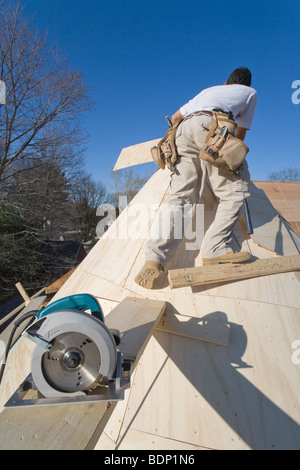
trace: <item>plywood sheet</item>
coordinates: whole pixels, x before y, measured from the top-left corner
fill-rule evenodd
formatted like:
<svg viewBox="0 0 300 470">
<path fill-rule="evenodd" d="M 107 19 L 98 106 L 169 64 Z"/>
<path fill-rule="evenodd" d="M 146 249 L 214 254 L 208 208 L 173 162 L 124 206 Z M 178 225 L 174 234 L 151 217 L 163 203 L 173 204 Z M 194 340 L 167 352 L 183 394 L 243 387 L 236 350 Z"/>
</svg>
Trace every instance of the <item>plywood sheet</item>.
<svg viewBox="0 0 300 470">
<path fill-rule="evenodd" d="M 129 399 L 127 411 L 117 445 L 126 450 L 126 439 L 132 429 L 209 448 L 226 449 L 260 449 L 299 448 L 300 442 L 300 417 L 298 412 L 299 394 L 299 370 L 292 361 L 292 344 L 299 326 L 299 310 L 289 309 L 246 302 L 233 303 L 224 307 L 224 303 L 220 301 L 218 316 L 225 315 L 231 326 L 232 335 L 230 347 L 210 345 L 194 340 L 189 341 L 159 332 L 156 333 L 140 362 L 135 379 L 135 383 Z"/>
<path fill-rule="evenodd" d="M 140 164 L 151 162 L 153 161 L 151 153 L 151 148 L 156 145 L 160 139 L 156 139 L 128 147 L 122 149 L 114 168 L 114 171 L 122 169 Z"/>
<path fill-rule="evenodd" d="M 82 450 L 88 447 L 93 440 L 101 435 L 104 425 L 111 413 L 111 409 L 115 407 L 116 403 L 112 404 L 108 402 L 101 402 L 97 403 L 84 403 L 72 405 L 46 406 L 38 408 L 5 409 L 0 415 L 0 430 L 1 436 L 0 449 L 53 449 L 67 450 L 69 449 Z M 114 329 L 118 328 L 120 335 L 120 342 L 119 349 L 128 358 L 133 361 L 131 367 L 133 371 L 136 366 L 137 362 L 150 338 L 165 309 L 165 302 L 134 298 L 125 298 L 107 317 L 107 326 Z M 21 340 L 12 351 L 23 350 Z M 4 384 L 7 380 L 7 375 L 4 379 Z"/>
<path fill-rule="evenodd" d="M 291 230 L 291 228 L 283 216 L 278 211 L 271 200 L 267 197 L 266 193 L 251 181 L 249 188 L 251 195 L 248 199 L 248 203 L 252 220 L 254 231 L 252 238 L 256 243 L 264 247 L 281 255 L 300 254 L 300 240 L 298 235 Z"/>
<path fill-rule="evenodd" d="M 166 197 L 169 186 L 169 172 L 158 170 L 85 259 L 56 295 L 54 300 L 67 295 L 86 292 L 95 295 L 103 306 L 105 316 L 128 295 L 168 302 L 166 312 L 179 316 L 184 315 L 210 323 L 217 322 L 230 326 L 230 340 L 226 347 L 160 331 L 156 331 L 139 361 L 131 388 L 122 404 L 118 404 L 106 425 L 103 437 L 96 447 L 131 449 L 135 435 L 140 437 L 140 447 L 172 449 L 175 443 L 184 443 L 192 448 L 242 449 L 255 448 L 300 448 L 299 422 L 300 368 L 292 362 L 292 343 L 300 337 L 300 291 L 298 278 L 292 273 L 240 281 L 219 283 L 208 287 L 188 287 L 172 292 L 164 276 L 159 279 L 155 290 L 148 291 L 134 284 L 134 278 L 144 262 L 145 244 L 155 216 Z M 277 251 L 287 255 L 298 254 L 297 247 L 276 210 L 260 189 L 253 192 L 250 206 L 255 232 L 252 238 L 246 235 L 242 219 L 234 231 L 236 247 L 248 249 L 259 259 L 276 256 Z M 201 250 L 185 251 L 184 241 L 171 263 L 170 267 L 201 266 Z M 206 228 L 213 218 L 215 204 L 208 201 Z M 139 221 L 135 210 L 147 206 L 150 215 Z M 13 359 L 13 367 L 27 367 L 26 357 Z M 128 231 L 128 222 L 132 222 L 130 238 L 120 236 Z M 12 367 L 10 374 L 14 383 L 15 373 Z M 30 351 L 25 349 L 22 354 L 30 356 Z"/>
<path fill-rule="evenodd" d="M 228 345 L 230 336 L 230 325 L 222 322 L 214 321 L 210 322 L 202 321 L 194 317 L 169 312 L 164 314 L 156 329 L 165 332 L 190 338 L 222 345 Z"/>
<path fill-rule="evenodd" d="M 277 211 L 287 220 L 298 236 L 300 236 L 300 182 L 289 182 L 267 181 L 254 181 L 254 183 L 259 189 L 263 190 L 271 201 Z"/>
<path fill-rule="evenodd" d="M 208 449 L 190 444 L 186 442 L 170 439 L 156 435 L 138 431 L 134 429 L 131 429 L 126 436 L 126 444 L 123 449 L 122 443 L 118 449 L 119 451 L 126 450 L 142 450 L 146 449 L 151 450 L 165 450 L 165 449 L 177 451 L 191 451 L 208 450 Z M 193 463 L 193 456 L 188 453 L 185 455 L 179 453 L 176 455 L 168 455 L 171 460 L 167 460 L 169 464 L 172 460 L 176 465 L 180 462 L 183 465 Z M 154 459 L 156 459 L 158 465 L 166 461 L 164 456 L 160 455 L 161 458 L 153 456 L 149 463 L 152 464 Z M 147 456 L 145 456 L 145 463 L 149 462 Z"/>
</svg>

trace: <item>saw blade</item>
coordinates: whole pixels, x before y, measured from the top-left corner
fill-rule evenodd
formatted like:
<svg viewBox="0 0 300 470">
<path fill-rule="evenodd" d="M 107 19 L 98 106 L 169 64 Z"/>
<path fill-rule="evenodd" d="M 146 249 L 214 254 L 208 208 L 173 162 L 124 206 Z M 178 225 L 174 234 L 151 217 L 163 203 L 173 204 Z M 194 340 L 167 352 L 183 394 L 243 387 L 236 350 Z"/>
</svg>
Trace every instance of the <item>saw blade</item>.
<svg viewBox="0 0 300 470">
<path fill-rule="evenodd" d="M 101 356 L 98 347 L 90 338 L 83 334 L 76 332 L 68 332 L 57 336 L 54 341 L 51 350 L 44 354 L 42 360 L 42 368 L 45 380 L 55 389 L 64 393 L 70 393 L 80 391 L 86 391 L 94 387 L 100 378 L 99 371 L 101 363 Z"/>
</svg>

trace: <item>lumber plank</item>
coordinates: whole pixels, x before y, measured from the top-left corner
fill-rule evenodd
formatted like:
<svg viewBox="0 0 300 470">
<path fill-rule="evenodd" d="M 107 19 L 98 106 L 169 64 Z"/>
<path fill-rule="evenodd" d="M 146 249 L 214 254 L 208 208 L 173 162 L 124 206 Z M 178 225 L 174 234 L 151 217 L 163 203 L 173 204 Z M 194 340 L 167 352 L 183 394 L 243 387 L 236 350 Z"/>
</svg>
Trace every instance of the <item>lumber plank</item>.
<svg viewBox="0 0 300 470">
<path fill-rule="evenodd" d="M 5 409 L 0 415 L 0 450 L 7 450 L 74 450 L 91 449 L 95 446 L 117 403 L 101 402 L 97 403 L 48 406 L 33 408 L 15 408 Z M 118 328 L 121 334 L 121 342 L 118 348 L 125 352 L 130 352 L 133 362 L 132 367 L 133 371 L 157 324 L 166 307 L 166 303 L 162 301 L 155 301 L 147 299 L 127 298 L 106 316 L 106 324 L 111 328 Z"/>
<path fill-rule="evenodd" d="M 123 148 L 120 154 L 113 170 L 114 171 L 122 169 L 140 164 L 151 162 L 153 161 L 151 153 L 151 148 L 156 145 L 161 139 L 155 139 L 150 141 Z"/>
<path fill-rule="evenodd" d="M 55 281 L 45 289 L 46 294 L 50 294 L 58 292 L 59 290 L 69 278 L 75 271 L 78 267 L 80 265 L 78 265 L 76 266 L 61 277 Z"/>
<path fill-rule="evenodd" d="M 170 270 L 168 274 L 169 283 L 171 288 L 177 288 L 191 286 L 195 286 L 247 279 L 263 276 L 298 271 L 300 270 L 300 255 L 294 255 L 292 256 L 286 256 L 271 258 L 260 259 L 251 263 L 239 264 L 229 264 L 209 265 L 205 266 Z"/>
<path fill-rule="evenodd" d="M 189 316 L 175 314 L 167 311 L 162 317 L 157 327 L 157 330 L 190 338 L 227 346 L 229 343 L 230 325 L 217 321 L 202 321 L 201 319 Z"/>
<path fill-rule="evenodd" d="M 40 309 L 44 303 L 46 301 L 47 297 L 46 295 L 42 295 L 31 299 L 29 303 L 26 306 L 16 317 L 14 321 L 18 320 L 20 318 L 25 314 L 31 311 L 37 310 L 41 310 Z M 0 339 L 6 343 L 14 326 L 13 322 L 7 326 L 7 328 L 0 334 Z M 13 343 L 15 342 L 20 335 L 23 330 L 26 326 L 31 320 L 29 317 L 19 328 L 18 327 L 14 335 L 13 339 Z M 9 319 L 7 317 L 6 321 Z"/>
<path fill-rule="evenodd" d="M 126 357 L 132 360 L 138 360 L 143 351 L 143 342 L 148 341 L 166 307 L 166 302 L 162 301 L 155 301 L 145 298 L 141 298 L 127 297 L 124 301 L 115 308 L 105 319 L 105 324 L 111 329 L 119 329 L 121 341 L 118 348 Z"/>
<path fill-rule="evenodd" d="M 27 305 L 28 305 L 30 301 L 30 298 L 26 291 L 21 283 L 22 282 L 19 282 L 15 284 L 15 286 L 24 300 L 26 306 Z"/>
</svg>

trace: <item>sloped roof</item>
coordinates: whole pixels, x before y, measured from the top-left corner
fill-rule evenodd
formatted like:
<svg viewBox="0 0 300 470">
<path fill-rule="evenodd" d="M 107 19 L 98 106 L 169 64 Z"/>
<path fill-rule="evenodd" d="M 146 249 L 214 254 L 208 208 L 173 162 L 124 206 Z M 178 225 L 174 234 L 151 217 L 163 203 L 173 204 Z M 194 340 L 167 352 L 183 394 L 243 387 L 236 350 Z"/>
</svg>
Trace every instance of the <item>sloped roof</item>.
<svg viewBox="0 0 300 470">
<path fill-rule="evenodd" d="M 263 190 L 266 194 L 275 208 L 289 223 L 292 229 L 300 236 L 300 182 L 288 182 L 266 181 L 254 181 L 254 183 L 258 188 Z"/>
<path fill-rule="evenodd" d="M 169 173 L 159 169 L 128 205 L 69 278 L 52 300 L 57 300 L 69 295 L 89 292 L 98 299 L 105 317 L 127 297 L 138 299 L 159 300 L 167 302 L 166 317 L 178 319 L 179 327 L 188 323 L 193 328 L 206 325 L 215 330 L 217 324 L 231 329 L 227 346 L 194 339 L 183 334 L 175 334 L 157 329 L 151 337 L 135 369 L 131 387 L 123 401 L 109 408 L 107 417 L 97 424 L 97 433 L 103 431 L 98 443 L 94 435 L 89 441 L 97 450 L 168 449 L 193 450 L 208 449 L 231 450 L 254 449 L 299 449 L 300 438 L 299 423 L 300 369 L 296 364 L 294 347 L 300 327 L 299 305 L 300 301 L 299 281 L 294 272 L 276 274 L 232 282 L 217 283 L 206 286 L 190 286 L 172 290 L 163 274 L 153 290 L 146 290 L 136 284 L 133 280 L 143 265 L 147 240 L 151 234 L 151 227 L 169 191 Z M 294 198 L 292 183 L 285 184 L 292 198 L 271 182 L 261 190 L 260 182 L 251 183 L 249 205 L 254 232 L 250 237 L 246 232 L 244 220 L 240 218 L 234 229 L 234 243 L 237 249 L 250 251 L 255 259 L 274 258 L 279 254 L 287 255 L 299 254 L 300 239 L 293 237 L 278 213 L 278 204 Z M 3 392 L 0 396 L 0 408 L 30 371 L 31 349 L 34 343 L 21 338 L 11 352 L 10 362 L 19 366 L 7 368 Z M 201 266 L 201 250 L 188 250 L 184 239 L 169 268 Z M 54 445 L 61 447 L 74 444 L 65 440 L 66 419 L 63 425 L 58 418 Z M 18 444 L 26 445 L 31 439 L 35 448 L 41 448 L 49 437 L 48 432 L 39 439 L 32 439 L 33 427 L 31 422 L 27 440 L 18 438 Z M 214 215 L 214 202 L 207 197 L 205 206 L 208 222 Z M 143 209 L 139 229 L 137 223 L 137 207 Z M 289 222 L 294 221 L 283 206 L 282 214 Z M 273 194 L 266 196 L 272 187 Z M 86 425 L 87 434 L 90 428 Z"/>
</svg>

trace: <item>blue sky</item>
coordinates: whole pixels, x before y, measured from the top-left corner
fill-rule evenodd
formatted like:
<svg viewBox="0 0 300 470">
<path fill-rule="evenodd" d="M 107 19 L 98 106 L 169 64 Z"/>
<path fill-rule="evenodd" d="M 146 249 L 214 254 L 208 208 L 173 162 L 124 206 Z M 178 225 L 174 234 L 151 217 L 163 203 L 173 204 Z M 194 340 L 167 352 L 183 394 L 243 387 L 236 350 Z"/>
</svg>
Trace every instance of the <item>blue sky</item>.
<svg viewBox="0 0 300 470">
<path fill-rule="evenodd" d="M 292 103 L 292 83 L 300 78 L 300 0 L 271 0 L 233 1 L 156 0 L 22 0 L 27 17 L 35 14 L 33 22 L 41 32 L 48 31 L 49 42 L 57 42 L 62 55 L 67 55 L 71 66 L 82 72 L 96 106 L 93 112 L 86 117 L 85 125 L 90 135 L 86 155 L 86 169 L 94 178 L 109 185 L 111 170 L 122 148 L 163 136 L 168 128 L 164 116 L 171 115 L 204 88 L 224 83 L 233 69 L 243 65 L 249 67 L 253 77 L 252 86 L 258 91 L 258 102 L 252 130 L 246 136 L 246 143 L 250 149 L 248 159 L 252 180 L 266 180 L 270 171 L 278 171 L 286 167 L 299 167 L 299 129 L 300 105 Z M 155 164 L 136 166 L 140 174 L 155 171 Z"/>
</svg>

